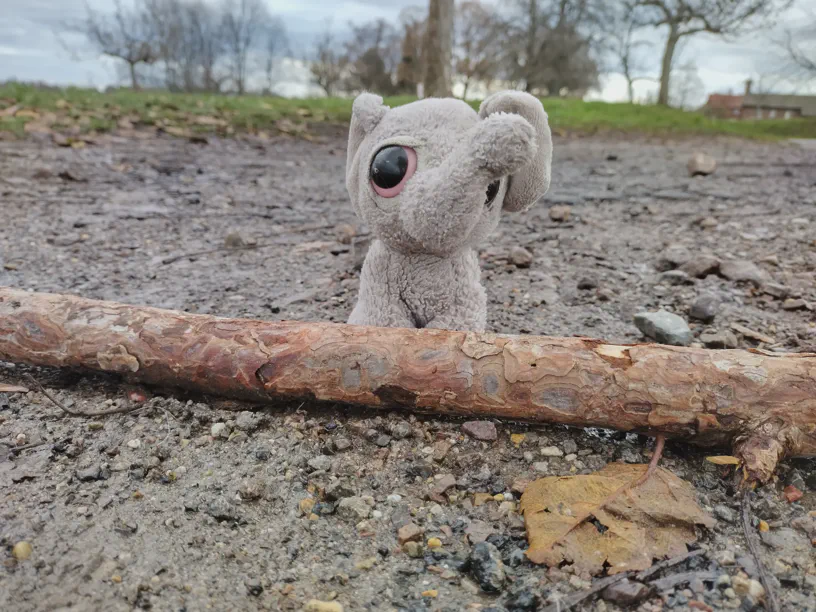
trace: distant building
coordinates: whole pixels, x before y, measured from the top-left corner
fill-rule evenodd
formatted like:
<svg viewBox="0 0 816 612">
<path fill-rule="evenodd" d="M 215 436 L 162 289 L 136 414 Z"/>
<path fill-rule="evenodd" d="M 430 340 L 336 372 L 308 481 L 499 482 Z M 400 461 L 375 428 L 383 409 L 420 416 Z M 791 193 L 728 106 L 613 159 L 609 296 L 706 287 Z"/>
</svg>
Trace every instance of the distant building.
<svg viewBox="0 0 816 612">
<path fill-rule="evenodd" d="M 786 119 L 806 117 L 816 118 L 816 96 L 769 94 L 755 94 L 751 93 L 752 80 L 747 80 L 745 88 L 745 94 L 741 96 L 717 94 L 710 95 L 703 111 L 711 115 L 722 118 L 745 119 Z"/>
</svg>

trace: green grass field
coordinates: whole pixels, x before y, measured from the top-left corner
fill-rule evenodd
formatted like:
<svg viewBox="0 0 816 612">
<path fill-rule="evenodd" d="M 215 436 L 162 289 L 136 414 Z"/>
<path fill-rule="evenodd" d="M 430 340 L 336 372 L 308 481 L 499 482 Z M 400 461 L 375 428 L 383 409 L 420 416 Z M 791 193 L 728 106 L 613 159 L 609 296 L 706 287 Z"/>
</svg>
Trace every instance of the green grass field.
<svg viewBox="0 0 816 612">
<path fill-rule="evenodd" d="M 56 132 L 75 136 L 131 127 L 154 127 L 181 136 L 204 133 L 233 134 L 237 132 L 286 132 L 307 135 L 306 125 L 316 122 L 346 123 L 349 119 L 353 100 L 342 98 L 290 99 L 256 96 L 221 96 L 201 94 L 177 94 L 123 90 L 107 93 L 77 88 L 52 90 L 17 84 L 0 85 L 0 130 L 22 136 L 29 132 Z M 702 114 L 661 107 L 619 103 L 587 102 L 571 99 L 550 98 L 543 101 L 554 130 L 589 132 L 634 132 L 664 136 L 725 135 L 756 139 L 816 138 L 816 120 L 729 121 L 710 118 Z M 391 106 L 409 103 L 412 97 L 398 97 L 385 100 Z"/>
</svg>

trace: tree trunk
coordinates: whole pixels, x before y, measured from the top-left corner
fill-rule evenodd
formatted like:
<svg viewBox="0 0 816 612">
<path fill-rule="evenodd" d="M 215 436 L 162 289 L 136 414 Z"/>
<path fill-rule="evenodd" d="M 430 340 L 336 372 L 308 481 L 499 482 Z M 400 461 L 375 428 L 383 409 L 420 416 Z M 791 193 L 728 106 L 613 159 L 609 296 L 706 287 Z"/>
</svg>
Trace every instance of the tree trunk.
<svg viewBox="0 0 816 612">
<path fill-rule="evenodd" d="M 449 97 L 451 93 L 451 67 L 453 32 L 454 0 L 430 0 L 426 34 L 422 56 L 425 60 L 424 81 L 424 97 Z"/>
<path fill-rule="evenodd" d="M 628 99 L 630 103 L 634 103 L 634 88 L 633 83 L 634 83 L 633 79 L 627 77 Z"/>
<path fill-rule="evenodd" d="M 118 373 L 145 383 L 269 403 L 283 397 L 351 403 L 381 408 L 588 426 L 665 435 L 707 446 L 733 444 L 750 481 L 767 481 L 781 456 L 816 456 L 816 354 L 776 355 L 744 350 L 715 351 L 652 345 L 618 346 L 591 339 L 496 335 L 454 331 L 359 327 L 348 325 L 228 319 L 0 287 L 0 360 L 44 366 L 83 368 Z"/>
<path fill-rule="evenodd" d="M 678 28 L 675 24 L 671 24 L 668 38 L 667 39 L 662 61 L 660 87 L 658 99 L 658 104 L 668 106 L 669 102 L 669 90 L 673 56 L 680 37 L 678 32 Z"/>
<path fill-rule="evenodd" d="M 139 90 L 140 88 L 138 81 L 136 70 L 136 62 L 129 62 L 129 69 L 131 81 L 131 88 L 134 90 Z"/>
</svg>

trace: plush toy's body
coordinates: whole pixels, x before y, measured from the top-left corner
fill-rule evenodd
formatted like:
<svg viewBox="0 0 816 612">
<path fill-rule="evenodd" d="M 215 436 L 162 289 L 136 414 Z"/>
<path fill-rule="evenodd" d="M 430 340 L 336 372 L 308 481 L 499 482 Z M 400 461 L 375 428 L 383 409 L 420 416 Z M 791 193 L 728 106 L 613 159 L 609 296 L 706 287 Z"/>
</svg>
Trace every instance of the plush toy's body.
<svg viewBox="0 0 816 612">
<path fill-rule="evenodd" d="M 452 99 L 427 99 L 393 109 L 384 106 L 380 97 L 364 93 L 355 100 L 349 137 L 346 185 L 356 213 L 366 222 L 377 239 L 372 245 L 363 266 L 359 300 L 349 319 L 350 324 L 400 327 L 484 330 L 486 322 L 486 294 L 480 283 L 480 271 L 475 246 L 485 240 L 498 224 L 502 210 L 521 211 L 533 205 L 549 188 L 552 147 L 546 113 L 537 98 L 520 92 L 503 92 L 486 99 L 478 114 L 463 101 Z"/>
</svg>

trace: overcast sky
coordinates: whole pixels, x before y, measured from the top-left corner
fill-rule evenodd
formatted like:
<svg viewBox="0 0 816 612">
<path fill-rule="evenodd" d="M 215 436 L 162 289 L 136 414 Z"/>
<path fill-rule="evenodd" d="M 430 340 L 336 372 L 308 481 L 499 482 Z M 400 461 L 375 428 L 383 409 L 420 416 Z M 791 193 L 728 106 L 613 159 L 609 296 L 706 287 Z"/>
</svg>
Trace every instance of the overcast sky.
<svg viewBox="0 0 816 612">
<path fill-rule="evenodd" d="M 119 82 L 120 74 L 116 61 L 98 56 L 82 48 L 81 40 L 74 35 L 64 33 L 63 23 L 80 20 L 85 13 L 86 0 L 0 0 L 0 81 L 13 78 L 30 81 L 42 81 L 54 84 L 102 87 Z M 324 30 L 329 21 L 340 36 L 348 22 L 362 22 L 380 17 L 395 21 L 401 9 L 423 3 L 423 0 L 266 0 L 271 12 L 284 20 L 295 55 L 302 56 L 307 52 L 315 36 Z M 705 92 L 741 92 L 746 78 L 763 76 L 766 82 L 773 79 L 775 66 L 768 61 L 768 39 L 760 33 L 729 43 L 703 34 L 689 39 L 681 60 L 696 62 Z M 290 66 L 283 76 L 285 81 L 279 92 L 287 95 L 305 95 L 308 91 L 306 73 Z M 623 78 L 614 76 L 604 78 L 603 89 L 594 96 L 611 101 L 625 99 L 626 88 Z M 661 33 L 657 31 L 650 35 L 656 43 L 648 52 L 653 75 L 657 76 L 659 66 Z M 813 0 L 797 0 L 797 6 L 784 20 L 789 24 L 801 24 L 802 8 Z M 113 8 L 114 0 L 87 0 L 87 4 L 96 10 L 104 11 Z M 644 95 L 656 86 L 644 80 L 637 85 L 638 94 Z M 790 85 L 782 81 L 776 87 L 790 90 Z"/>
</svg>

